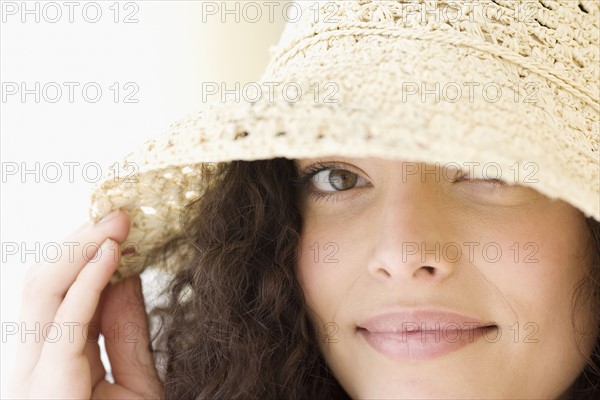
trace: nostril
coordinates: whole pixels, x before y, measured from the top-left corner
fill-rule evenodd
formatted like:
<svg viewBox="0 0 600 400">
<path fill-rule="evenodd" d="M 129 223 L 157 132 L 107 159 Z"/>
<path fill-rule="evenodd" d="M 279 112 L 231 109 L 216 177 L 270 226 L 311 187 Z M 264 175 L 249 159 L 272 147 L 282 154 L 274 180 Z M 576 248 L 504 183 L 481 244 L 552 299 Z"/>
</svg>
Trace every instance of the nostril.
<svg viewBox="0 0 600 400">
<path fill-rule="evenodd" d="M 429 266 L 420 266 L 415 272 L 414 270 L 413 276 L 414 278 L 431 279 L 436 279 L 438 274 L 435 267 Z"/>
<path fill-rule="evenodd" d="M 429 266 L 424 266 L 421 268 L 423 268 L 430 274 L 434 274 L 435 270 L 433 267 Z"/>
</svg>

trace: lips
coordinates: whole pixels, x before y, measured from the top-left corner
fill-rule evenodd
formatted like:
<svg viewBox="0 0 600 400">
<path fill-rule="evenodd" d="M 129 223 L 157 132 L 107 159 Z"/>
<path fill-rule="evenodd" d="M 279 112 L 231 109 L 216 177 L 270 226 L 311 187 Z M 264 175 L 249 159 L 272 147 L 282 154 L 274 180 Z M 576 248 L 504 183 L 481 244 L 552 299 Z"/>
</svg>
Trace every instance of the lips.
<svg viewBox="0 0 600 400">
<path fill-rule="evenodd" d="M 366 341 L 377 351 L 393 359 L 404 360 L 411 359 L 415 360 L 432 359 L 460 349 L 487 337 L 494 339 L 496 333 L 492 333 L 498 326 L 494 323 L 456 313 L 434 310 L 422 310 L 385 313 L 371 317 L 358 324 L 357 330 Z"/>
</svg>

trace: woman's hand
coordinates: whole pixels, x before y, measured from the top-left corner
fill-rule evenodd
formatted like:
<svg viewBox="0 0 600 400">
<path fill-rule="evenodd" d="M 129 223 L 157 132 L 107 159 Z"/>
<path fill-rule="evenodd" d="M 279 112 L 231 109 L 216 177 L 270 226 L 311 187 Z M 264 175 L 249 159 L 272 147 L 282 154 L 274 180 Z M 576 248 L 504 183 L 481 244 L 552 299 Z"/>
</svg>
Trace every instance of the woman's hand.
<svg viewBox="0 0 600 400">
<path fill-rule="evenodd" d="M 130 219 L 124 212 L 109 215 L 96 225 L 86 223 L 61 244 L 62 255 L 57 262 L 36 264 L 29 269 L 22 296 L 20 327 L 41 332 L 40 336 L 29 334 L 18 344 L 16 365 L 7 391 L 10 398 L 99 399 L 158 399 L 164 396 L 154 364 L 150 346 L 147 320 L 139 276 L 133 276 L 115 285 L 107 285 L 118 263 L 120 252 L 119 243 L 124 241 L 129 231 Z M 99 333 L 103 334 L 115 384 L 105 381 L 106 372 L 100 358 L 100 349 L 97 341 Z M 99 251 L 97 244 L 102 244 Z"/>
</svg>

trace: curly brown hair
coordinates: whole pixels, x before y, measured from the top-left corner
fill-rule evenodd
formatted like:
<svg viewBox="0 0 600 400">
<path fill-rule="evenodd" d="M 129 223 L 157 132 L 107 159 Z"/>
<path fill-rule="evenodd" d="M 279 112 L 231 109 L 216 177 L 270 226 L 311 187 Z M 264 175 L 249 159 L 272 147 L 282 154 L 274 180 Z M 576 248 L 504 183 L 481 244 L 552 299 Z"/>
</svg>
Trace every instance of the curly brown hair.
<svg viewBox="0 0 600 400">
<path fill-rule="evenodd" d="M 348 395 L 334 377 L 318 348 L 318 340 L 324 339 L 311 320 L 301 287 L 294 274 L 302 222 L 300 210 L 296 168 L 293 160 L 278 158 L 270 160 L 240 161 L 214 164 L 203 168 L 203 196 L 183 209 L 181 221 L 186 237 L 169 243 L 165 256 L 171 251 L 184 251 L 191 254 L 190 261 L 180 268 L 163 292 L 167 304 L 154 307 L 150 312 L 151 324 L 154 328 L 153 346 L 157 359 L 162 358 L 164 362 L 157 362 L 167 399 L 350 399 Z M 595 310 L 600 310 L 599 296 L 600 282 L 600 223 L 589 217 L 586 221 L 589 232 L 592 260 L 590 275 L 578 288 L 573 305 L 579 307 L 577 302 L 594 298 Z M 579 399 L 597 398 L 600 393 L 599 344 L 598 340 L 595 350 L 576 384 Z"/>
</svg>

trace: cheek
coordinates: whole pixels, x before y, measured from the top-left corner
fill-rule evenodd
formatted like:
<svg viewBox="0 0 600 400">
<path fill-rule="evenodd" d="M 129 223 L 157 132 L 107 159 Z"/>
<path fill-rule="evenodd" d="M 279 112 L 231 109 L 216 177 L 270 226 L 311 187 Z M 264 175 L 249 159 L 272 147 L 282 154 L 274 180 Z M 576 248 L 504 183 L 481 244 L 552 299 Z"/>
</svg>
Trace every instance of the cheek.
<svg viewBox="0 0 600 400">
<path fill-rule="evenodd" d="M 335 305 L 332 301 L 336 296 L 337 291 L 343 286 L 344 274 L 341 274 L 339 248 L 339 237 L 333 238 L 325 234 L 311 233 L 302 236 L 299 245 L 299 254 L 297 268 L 297 277 L 302 287 L 308 304 L 320 319 L 330 319 L 333 315 L 333 309 Z"/>
<path fill-rule="evenodd" d="M 585 275 L 588 269 L 583 258 L 583 244 L 585 239 L 577 225 L 572 222 L 560 225 L 560 230 L 555 226 L 540 226 L 533 229 L 513 226 L 506 232 L 498 231 L 494 236 L 494 240 L 502 250 L 501 262 L 490 262 L 490 259 L 481 261 L 486 269 L 486 274 L 494 283 L 503 288 L 502 292 L 514 307 L 519 307 L 516 314 L 549 321 L 553 320 L 570 321 L 571 299 L 576 286 Z M 492 254 L 496 253 L 493 249 Z"/>
<path fill-rule="evenodd" d="M 519 316 L 523 316 L 519 311 L 528 314 L 552 315 L 552 312 L 568 310 L 573 291 L 578 281 L 586 274 L 588 267 L 583 259 L 586 232 L 578 217 L 577 213 L 568 206 L 545 201 L 535 203 L 539 206 L 527 208 L 509 215 L 499 214 L 490 218 L 483 223 L 476 219 L 465 225 L 459 235 L 479 244 L 473 251 L 474 260 L 473 264 L 510 304 L 521 309 L 513 311 Z M 471 254 L 467 258 L 471 261 Z"/>
<path fill-rule="evenodd" d="M 362 253 L 365 248 L 365 243 L 361 240 L 361 245 L 357 246 L 357 238 L 361 236 L 347 225 L 342 229 L 335 226 L 323 224 L 312 224 L 308 221 L 300 238 L 298 261 L 296 267 L 296 276 L 303 290 L 306 302 L 312 314 L 311 318 L 321 335 L 329 336 L 338 331 L 344 317 L 343 313 L 348 311 L 344 305 L 345 301 L 352 301 L 352 285 L 356 283 L 362 270 L 360 266 L 364 257 Z M 335 333 L 337 340 L 341 333 Z"/>
<path fill-rule="evenodd" d="M 572 323 L 573 311 L 573 295 L 578 284 L 588 271 L 584 255 L 585 232 L 573 217 L 562 221 L 560 215 L 547 217 L 552 224 L 531 225 L 507 224 L 505 229 L 500 223 L 497 230 L 488 239 L 497 243 L 502 250 L 502 261 L 492 262 L 481 256 L 478 265 L 488 281 L 493 283 L 502 302 L 509 306 L 512 315 L 507 318 L 506 332 L 511 338 L 515 359 L 521 359 L 524 366 L 536 360 L 546 365 L 546 369 L 558 373 L 575 375 L 584 361 L 579 351 L 589 354 L 593 348 L 596 336 L 582 334 L 582 332 L 594 332 L 595 319 L 589 309 L 578 310 L 575 330 Z M 582 346 L 580 350 L 577 346 L 577 340 Z"/>
</svg>

